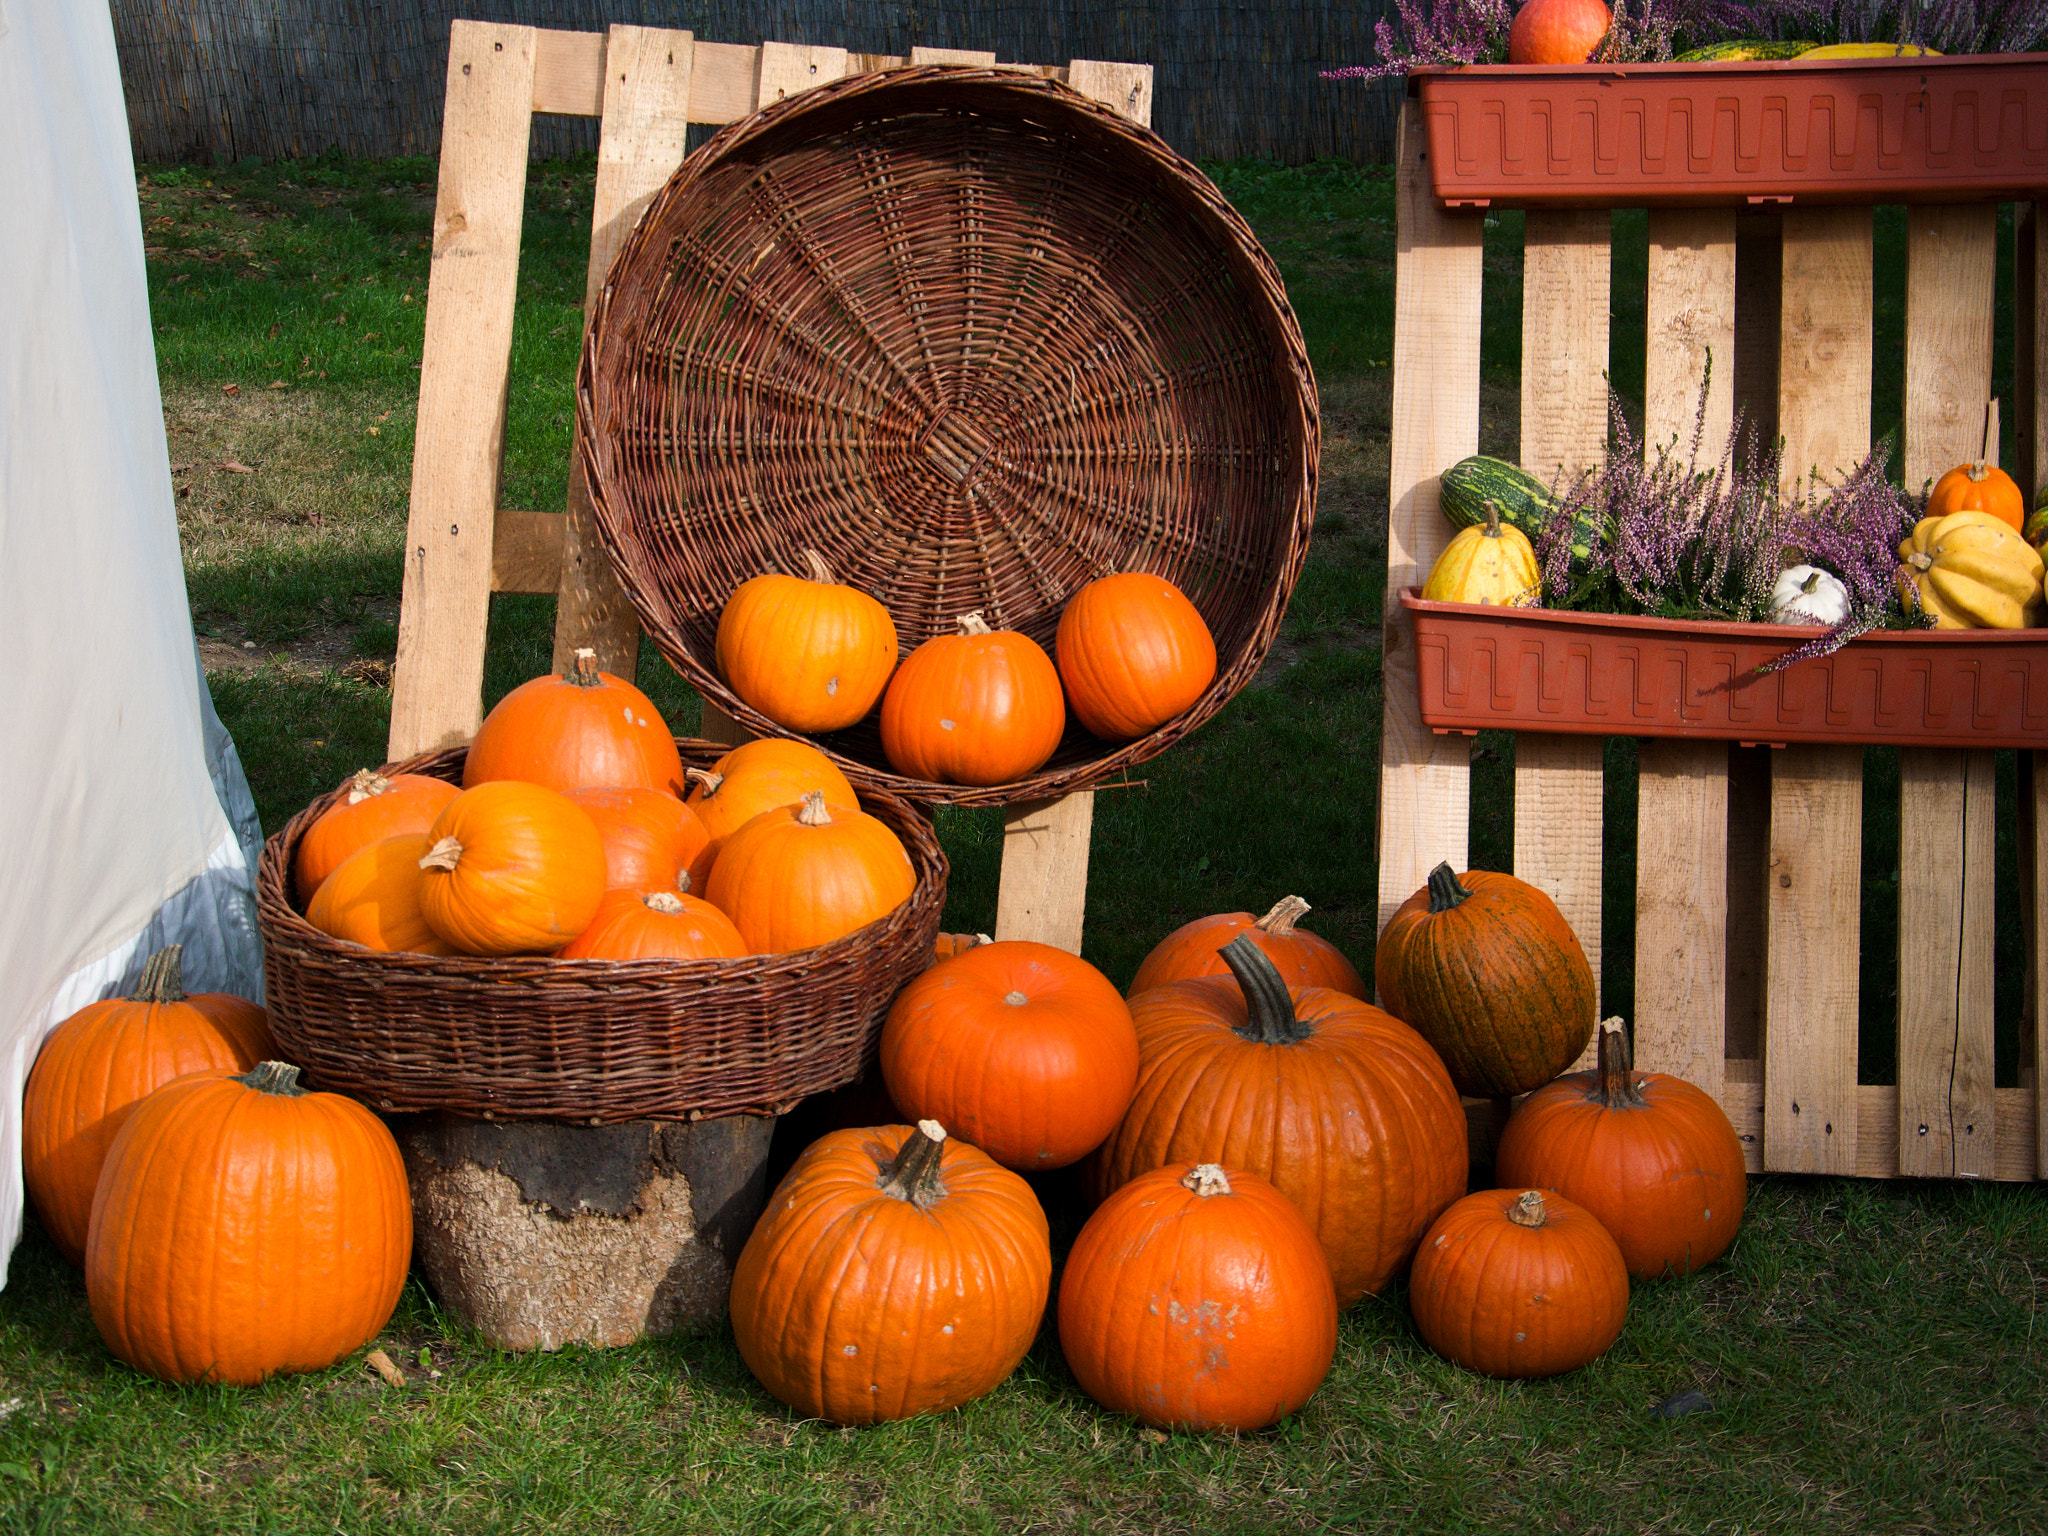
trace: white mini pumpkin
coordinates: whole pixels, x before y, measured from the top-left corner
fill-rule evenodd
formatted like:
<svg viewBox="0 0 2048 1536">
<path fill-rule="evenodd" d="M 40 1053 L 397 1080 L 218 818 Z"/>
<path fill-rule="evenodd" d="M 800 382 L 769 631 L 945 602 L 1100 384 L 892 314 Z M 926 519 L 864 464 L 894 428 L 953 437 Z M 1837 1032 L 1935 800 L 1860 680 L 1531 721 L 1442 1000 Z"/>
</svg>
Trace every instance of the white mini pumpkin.
<svg viewBox="0 0 2048 1536">
<path fill-rule="evenodd" d="M 1802 564 L 1793 566 L 1782 572 L 1773 589 L 1769 618 L 1773 623 L 1833 626 L 1846 621 L 1849 609 L 1849 596 L 1843 583 L 1833 575 L 1816 567 Z"/>
</svg>

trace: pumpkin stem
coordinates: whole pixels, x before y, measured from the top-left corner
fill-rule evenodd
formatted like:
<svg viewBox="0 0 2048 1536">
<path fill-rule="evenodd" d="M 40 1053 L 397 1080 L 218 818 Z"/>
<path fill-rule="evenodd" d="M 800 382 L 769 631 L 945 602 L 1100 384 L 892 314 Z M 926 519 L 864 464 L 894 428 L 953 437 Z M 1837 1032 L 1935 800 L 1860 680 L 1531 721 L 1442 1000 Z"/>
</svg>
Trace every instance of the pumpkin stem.
<svg viewBox="0 0 2048 1536">
<path fill-rule="evenodd" d="M 1255 922 L 1254 926 L 1270 936 L 1281 938 L 1293 936 L 1298 919 L 1311 909 L 1311 904 L 1296 895 L 1288 895 L 1277 903 Z"/>
<path fill-rule="evenodd" d="M 1473 893 L 1463 887 L 1448 861 L 1439 864 L 1430 872 L 1427 883 L 1430 899 L 1430 913 L 1435 914 L 1452 909 L 1470 897 Z"/>
<path fill-rule="evenodd" d="M 808 579 L 815 582 L 827 584 L 835 584 L 835 577 L 833 571 L 819 552 L 807 547 L 801 551 L 801 558 L 808 569 Z"/>
<path fill-rule="evenodd" d="M 298 1086 L 300 1068 L 296 1065 L 278 1061 L 263 1061 L 243 1074 L 235 1076 L 233 1080 L 254 1090 L 275 1096 L 286 1097 L 305 1096 L 306 1090 Z"/>
<path fill-rule="evenodd" d="M 1818 588 L 1822 573 L 1816 568 L 1800 586 L 1801 594 L 1812 595 Z"/>
<path fill-rule="evenodd" d="M 982 611 L 977 610 L 958 617 L 957 622 L 959 633 L 964 636 L 985 635 L 995 632 L 986 621 Z"/>
<path fill-rule="evenodd" d="M 1482 536 L 1498 540 L 1503 537 L 1501 517 L 1497 502 L 1488 498 L 1483 503 L 1486 519 L 1485 525 L 1482 531 Z"/>
<path fill-rule="evenodd" d="M 443 836 L 418 862 L 418 868 L 423 870 L 431 868 L 452 872 L 460 859 L 464 848 L 454 836 Z"/>
<path fill-rule="evenodd" d="M 834 824 L 825 804 L 823 791 L 811 790 L 804 794 L 799 812 L 795 818 L 798 824 L 808 827 L 820 827 Z"/>
<path fill-rule="evenodd" d="M 939 1122 L 927 1119 L 919 1121 L 913 1134 L 904 1142 L 893 1160 L 882 1171 L 876 1186 L 890 1197 L 907 1201 L 922 1211 L 944 1198 L 947 1192 L 940 1176 L 940 1169 L 947 1132 Z"/>
<path fill-rule="evenodd" d="M 1314 1034 L 1297 1016 L 1289 990 L 1281 973 L 1248 932 L 1240 934 L 1218 952 L 1237 980 L 1246 1001 L 1247 1021 L 1234 1032 L 1247 1041 L 1272 1045 L 1299 1043 Z"/>
<path fill-rule="evenodd" d="M 575 650 L 569 667 L 564 674 L 564 680 L 578 687 L 595 688 L 603 684 L 596 662 L 595 648 L 581 647 Z"/>
<path fill-rule="evenodd" d="M 674 916 L 682 914 L 686 908 L 677 893 L 661 890 L 648 892 L 643 898 L 643 903 L 648 909 L 665 915 Z M 678 878 L 687 881 L 687 874 L 685 873 Z"/>
<path fill-rule="evenodd" d="M 725 776 L 719 773 L 693 767 L 688 767 L 684 769 L 685 779 L 701 788 L 703 798 L 708 798 L 716 794 L 725 780 Z"/>
<path fill-rule="evenodd" d="M 1218 1164 L 1208 1163 L 1194 1166 L 1179 1182 L 1199 1198 L 1207 1198 L 1220 1195 L 1230 1195 L 1232 1191 L 1225 1170 Z"/>
<path fill-rule="evenodd" d="M 172 944 L 154 951 L 147 960 L 136 990 L 128 1001 L 156 1004 L 171 1004 L 183 1001 L 187 994 L 182 989 L 181 966 L 182 945 Z"/>
<path fill-rule="evenodd" d="M 347 783 L 346 804 L 353 805 L 386 792 L 391 788 L 390 780 L 369 769 L 359 769 Z"/>
<path fill-rule="evenodd" d="M 1545 1225 L 1547 1221 L 1547 1211 L 1541 1192 L 1533 1189 L 1523 1192 L 1507 1211 L 1508 1220 L 1523 1227 L 1536 1228 Z"/>
<path fill-rule="evenodd" d="M 1615 1017 L 1604 1021 L 1600 1027 L 1594 1096 L 1609 1109 L 1642 1105 L 1641 1081 L 1632 1077 L 1632 1054 L 1622 1020 Z"/>
<path fill-rule="evenodd" d="M 1907 557 L 1907 563 L 1922 573 L 1931 569 L 1934 562 L 1932 557 L 1921 551 L 1915 551 Z"/>
</svg>

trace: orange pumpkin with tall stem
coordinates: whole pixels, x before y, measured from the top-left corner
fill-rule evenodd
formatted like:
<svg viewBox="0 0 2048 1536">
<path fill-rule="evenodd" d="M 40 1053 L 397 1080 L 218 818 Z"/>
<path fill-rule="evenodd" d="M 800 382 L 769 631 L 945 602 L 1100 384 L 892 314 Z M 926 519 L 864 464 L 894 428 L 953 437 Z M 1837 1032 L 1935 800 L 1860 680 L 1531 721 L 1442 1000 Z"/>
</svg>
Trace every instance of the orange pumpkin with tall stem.
<svg viewBox="0 0 2048 1536">
<path fill-rule="evenodd" d="M 679 752 L 667 725 L 649 698 L 631 682 L 598 670 L 593 649 L 581 648 L 563 674 L 533 678 L 505 695 L 484 719 L 468 749 L 462 778 L 465 789 L 496 780 L 520 780 L 561 792 L 587 787 L 635 786 L 681 794 L 684 784 Z"/>
</svg>

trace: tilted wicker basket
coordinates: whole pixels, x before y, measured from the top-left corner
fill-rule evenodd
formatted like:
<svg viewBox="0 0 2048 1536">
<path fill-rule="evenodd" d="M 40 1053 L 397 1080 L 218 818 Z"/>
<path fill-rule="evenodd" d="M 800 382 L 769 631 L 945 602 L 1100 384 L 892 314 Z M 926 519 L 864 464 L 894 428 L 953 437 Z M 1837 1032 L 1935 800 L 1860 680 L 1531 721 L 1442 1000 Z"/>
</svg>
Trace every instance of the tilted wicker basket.
<svg viewBox="0 0 2048 1536">
<path fill-rule="evenodd" d="M 852 1081 L 873 1056 L 886 1010 L 901 986 L 931 963 L 945 894 L 947 863 L 923 814 L 894 796 L 863 794 L 862 805 L 900 837 L 918 875 L 913 895 L 891 914 L 828 945 L 784 955 L 692 962 L 443 957 L 375 952 L 314 929 L 292 903 L 291 872 L 299 838 L 342 791 L 318 798 L 267 843 L 259 861 L 256 904 L 265 953 L 266 997 L 278 1045 L 316 1087 L 347 1093 L 382 1111 L 441 1110 L 487 1118 L 548 1118 L 589 1123 L 782 1113 L 796 1100 Z M 380 771 L 428 774 L 459 782 L 465 753 L 457 749 L 426 754 Z M 708 766 L 728 748 L 679 741 L 685 766 Z"/>
<path fill-rule="evenodd" d="M 973 610 L 1048 647 L 1068 596 L 1091 579 L 1120 570 L 1149 570 L 1180 584 L 1209 623 L 1220 656 L 1216 680 L 1187 712 L 1128 745 L 1101 742 L 1072 722 L 1052 759 L 1028 780 L 986 788 L 934 785 L 892 772 L 871 718 L 819 741 L 856 783 L 929 801 L 993 805 L 1072 792 L 1126 771 L 1202 724 L 1255 674 L 1278 628 L 1308 545 L 1320 448 L 1316 386 L 1278 272 L 1214 185 L 1155 136 L 1059 83 L 1011 71 L 931 66 L 853 76 L 791 97 L 727 128 L 686 160 L 627 240 L 593 314 L 578 376 L 577 445 L 605 544 L 650 636 L 693 685 L 757 734 L 789 734 L 735 696 L 715 671 L 718 614 L 736 585 L 771 568 L 800 573 L 806 547 L 889 608 L 906 651 Z"/>
</svg>

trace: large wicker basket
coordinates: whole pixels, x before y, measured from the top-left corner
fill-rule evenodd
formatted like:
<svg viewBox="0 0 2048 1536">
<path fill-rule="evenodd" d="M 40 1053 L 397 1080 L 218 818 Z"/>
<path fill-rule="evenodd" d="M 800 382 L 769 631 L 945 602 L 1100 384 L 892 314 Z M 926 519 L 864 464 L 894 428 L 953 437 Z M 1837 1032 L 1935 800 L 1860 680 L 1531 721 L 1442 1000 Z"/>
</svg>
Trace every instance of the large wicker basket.
<svg viewBox="0 0 2048 1536">
<path fill-rule="evenodd" d="M 886 917 L 829 945 L 792 954 L 697 962 L 469 958 L 377 953 L 314 929 L 292 904 L 290 873 L 299 838 L 340 791 L 317 800 L 267 842 L 259 864 L 256 901 L 265 951 L 267 1000 L 278 1045 L 316 1087 L 345 1092 L 382 1111 L 441 1110 L 488 1118 L 547 1118 L 589 1123 L 783 1113 L 793 1101 L 852 1081 L 875 1052 L 882 1020 L 898 989 L 932 961 L 948 866 L 926 819 L 913 807 L 888 795 L 863 795 L 863 806 L 901 837 L 919 878 L 911 898 Z M 420 756 L 383 771 L 425 773 L 459 782 L 464 752 L 458 749 Z M 679 741 L 686 766 L 708 766 L 726 747 Z"/>
<path fill-rule="evenodd" d="M 1147 737 L 1115 747 L 1071 724 L 1054 757 L 1031 779 L 989 788 L 939 786 L 895 775 L 882 754 L 875 717 L 819 741 L 857 783 L 929 801 L 987 805 L 1068 793 L 1124 772 L 1203 723 L 1255 674 L 1276 632 L 1308 546 L 1320 446 L 1315 382 L 1277 270 L 1213 184 L 1151 134 L 1053 80 L 1013 72 L 938 65 L 860 75 L 800 93 L 724 130 L 683 163 L 626 243 L 594 311 L 580 368 L 576 441 L 605 543 L 650 636 L 696 687 L 757 734 L 789 734 L 732 694 L 714 668 L 716 620 L 736 585 L 770 568 L 800 573 L 806 547 L 888 607 L 907 650 L 972 612 L 1050 645 L 1067 597 L 1094 577 L 1130 568 L 1164 574 L 1190 594 L 1218 641 L 1219 673 L 1195 706 Z"/>
</svg>

